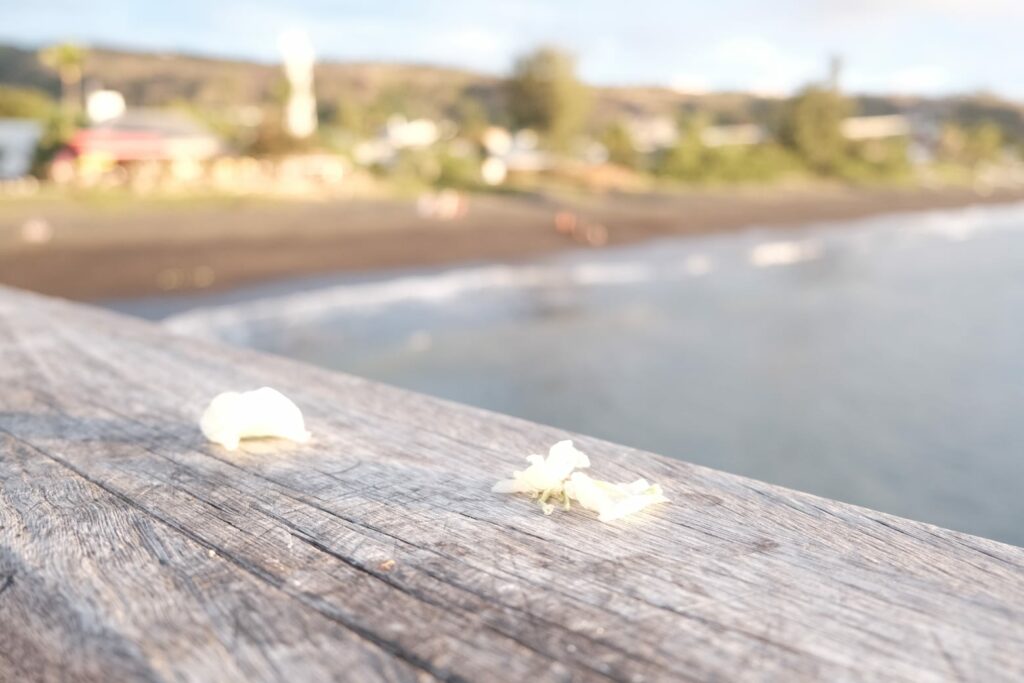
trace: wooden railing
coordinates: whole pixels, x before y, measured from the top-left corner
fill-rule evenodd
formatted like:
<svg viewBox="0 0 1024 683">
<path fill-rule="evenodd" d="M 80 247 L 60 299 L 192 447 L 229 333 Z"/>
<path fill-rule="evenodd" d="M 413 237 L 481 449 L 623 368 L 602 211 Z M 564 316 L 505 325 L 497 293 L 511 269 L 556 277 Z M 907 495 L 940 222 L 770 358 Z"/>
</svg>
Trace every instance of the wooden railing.
<svg viewBox="0 0 1024 683">
<path fill-rule="evenodd" d="M 894 517 L 277 358 L 172 336 L 144 322 L 9 289 L 0 289 L 0 681 L 316 681 L 433 680 L 507 681 L 570 680 L 1024 680 L 1024 549 Z M 661 483 L 672 502 L 611 525 L 576 511 L 544 517 L 529 499 L 490 493 L 492 482 L 523 466 L 523 456 L 571 436 L 609 479 L 645 478 Z M 314 438 L 306 446 L 254 441 L 231 453 L 205 441 L 196 426 L 204 405 L 218 391 L 274 385 L 301 405 Z"/>
</svg>

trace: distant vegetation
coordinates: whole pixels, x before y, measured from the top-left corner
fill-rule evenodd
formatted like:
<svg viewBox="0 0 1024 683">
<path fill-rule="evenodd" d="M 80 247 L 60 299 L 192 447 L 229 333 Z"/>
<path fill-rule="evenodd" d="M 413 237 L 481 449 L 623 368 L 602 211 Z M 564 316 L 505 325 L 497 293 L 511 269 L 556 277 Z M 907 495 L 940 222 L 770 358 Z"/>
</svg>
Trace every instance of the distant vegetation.
<svg viewBox="0 0 1024 683">
<path fill-rule="evenodd" d="M 842 120 L 853 114 L 853 103 L 838 93 L 818 86 L 810 86 L 786 102 L 779 126 L 779 140 L 800 157 L 810 170 L 822 175 L 837 175 L 849 156 L 848 144 L 841 131 Z"/>
<path fill-rule="evenodd" d="M 374 137 L 394 115 L 429 119 L 452 129 L 429 151 L 401 151 L 385 169 L 397 178 L 419 178 L 445 186 L 477 186 L 487 127 L 529 128 L 540 134 L 541 148 L 566 158 L 592 158 L 598 148 L 609 163 L 656 183 L 736 183 L 773 181 L 789 177 L 821 177 L 853 182 L 898 182 L 910 177 L 914 152 L 909 138 L 849 139 L 841 124 L 848 116 L 905 113 L 933 122 L 933 163 L 971 172 L 1013 150 L 1024 150 L 1024 109 L 1018 104 L 983 95 L 944 98 L 848 97 L 831 88 L 812 84 L 785 101 L 741 93 L 687 94 L 656 88 L 590 88 L 579 80 L 572 56 L 555 48 L 542 48 L 519 57 L 506 78 L 424 66 L 324 63 L 316 66 L 316 83 L 321 131 L 314 140 L 299 142 L 284 136 L 279 121 L 288 89 L 278 66 L 177 55 L 135 53 L 61 45 L 38 52 L 0 46 L 0 117 L 31 118 L 47 122 L 46 149 L 53 151 L 82 106 L 81 87 L 106 87 L 123 92 L 130 106 L 174 107 L 187 110 L 241 153 L 267 155 L 320 148 L 349 153 L 362 141 Z M 708 135 L 739 124 L 767 132 L 762 139 L 710 144 Z M 674 133 L 668 142 L 645 146 L 637 137 L 639 128 L 659 119 L 668 121 Z"/>
<path fill-rule="evenodd" d="M 568 150 L 573 142 L 585 128 L 591 105 L 591 91 L 577 77 L 574 59 L 568 54 L 553 48 L 542 48 L 518 58 L 506 84 L 507 106 L 513 125 L 518 128 L 532 128 L 542 133 L 549 146 L 558 150 Z"/>
<path fill-rule="evenodd" d="M 55 105 L 51 96 L 46 92 L 36 88 L 5 85 L 0 84 L 0 118 L 20 118 L 44 121 L 50 118 L 54 114 Z"/>
<path fill-rule="evenodd" d="M 66 110 L 73 110 L 81 107 L 82 101 L 82 93 L 81 88 L 86 51 L 79 45 L 67 43 L 50 46 L 40 51 L 38 56 L 41 63 L 57 74 L 61 85 L 61 93 L 62 103 Z"/>
</svg>

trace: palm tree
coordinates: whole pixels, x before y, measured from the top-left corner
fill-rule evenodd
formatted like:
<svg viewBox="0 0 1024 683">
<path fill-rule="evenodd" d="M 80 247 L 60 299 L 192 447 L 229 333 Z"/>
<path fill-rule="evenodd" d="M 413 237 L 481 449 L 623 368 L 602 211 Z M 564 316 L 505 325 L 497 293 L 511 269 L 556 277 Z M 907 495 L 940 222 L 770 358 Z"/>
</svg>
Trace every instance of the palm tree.
<svg viewBox="0 0 1024 683">
<path fill-rule="evenodd" d="M 82 99 L 81 86 L 83 66 L 86 55 L 86 50 L 78 45 L 70 43 L 64 43 L 48 47 L 40 51 L 38 55 L 41 63 L 57 72 L 61 82 L 62 103 L 66 110 L 72 111 L 80 108 Z"/>
</svg>

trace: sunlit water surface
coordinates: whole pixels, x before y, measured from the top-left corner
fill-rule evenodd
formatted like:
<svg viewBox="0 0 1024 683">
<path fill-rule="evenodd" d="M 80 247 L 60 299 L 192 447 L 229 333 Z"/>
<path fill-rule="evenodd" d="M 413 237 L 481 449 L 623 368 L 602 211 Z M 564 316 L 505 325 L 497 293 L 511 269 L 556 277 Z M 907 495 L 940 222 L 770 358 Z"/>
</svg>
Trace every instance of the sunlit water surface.
<svg viewBox="0 0 1024 683">
<path fill-rule="evenodd" d="M 207 307 L 172 316 L 165 323 L 177 330 L 256 348 L 912 518 L 1024 545 L 1024 204 L 932 213 L 906 214 L 785 232 L 753 229 L 739 234 L 662 241 L 635 247 L 564 254 L 517 266 L 481 265 L 453 270 L 394 274 L 384 281 L 338 279 L 279 284 L 253 291 L 201 302 Z M 153 313 L 160 302 L 140 302 L 120 308 Z"/>
</svg>

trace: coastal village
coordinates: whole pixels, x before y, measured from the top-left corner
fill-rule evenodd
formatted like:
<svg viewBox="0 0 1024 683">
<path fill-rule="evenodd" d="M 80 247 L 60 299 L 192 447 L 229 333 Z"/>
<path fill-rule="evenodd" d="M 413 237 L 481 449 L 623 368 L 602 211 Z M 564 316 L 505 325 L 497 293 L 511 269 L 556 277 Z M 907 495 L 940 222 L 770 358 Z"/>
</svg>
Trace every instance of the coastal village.
<svg viewBox="0 0 1024 683">
<path fill-rule="evenodd" d="M 981 190 L 1024 184 L 1021 150 L 1024 116 L 1008 105 L 994 109 L 1010 126 L 975 112 L 964 120 L 950 104 L 918 99 L 886 104 L 884 113 L 862 113 L 841 90 L 841 67 L 834 59 L 825 78 L 792 95 L 762 94 L 755 103 L 769 113 L 743 120 L 702 110 L 702 93 L 694 94 L 674 110 L 657 112 L 630 105 L 597 125 L 592 114 L 564 101 L 593 99 L 575 74 L 572 58 L 556 49 L 542 49 L 521 58 L 503 87 L 505 102 L 491 111 L 470 97 L 442 116 L 414 115 L 415 107 L 373 102 L 373 117 L 346 99 L 326 107 L 318 99 L 314 48 L 303 34 L 285 34 L 280 38 L 282 93 L 276 104 L 240 104 L 212 113 L 134 101 L 129 94 L 105 87 L 102 70 L 89 70 L 88 49 L 60 44 L 38 54 L 62 85 L 60 102 L 48 107 L 45 93 L 16 85 L 0 85 L 0 193 L 30 195 L 41 187 L 125 189 L 136 195 L 191 192 L 303 197 L 368 197 L 411 192 L 421 194 L 423 210 L 445 217 L 459 216 L 461 200 L 451 200 L 452 192 L 563 187 L 586 191 L 663 191 L 686 186 L 812 182 L 816 179 L 861 184 L 971 185 Z"/>
</svg>

